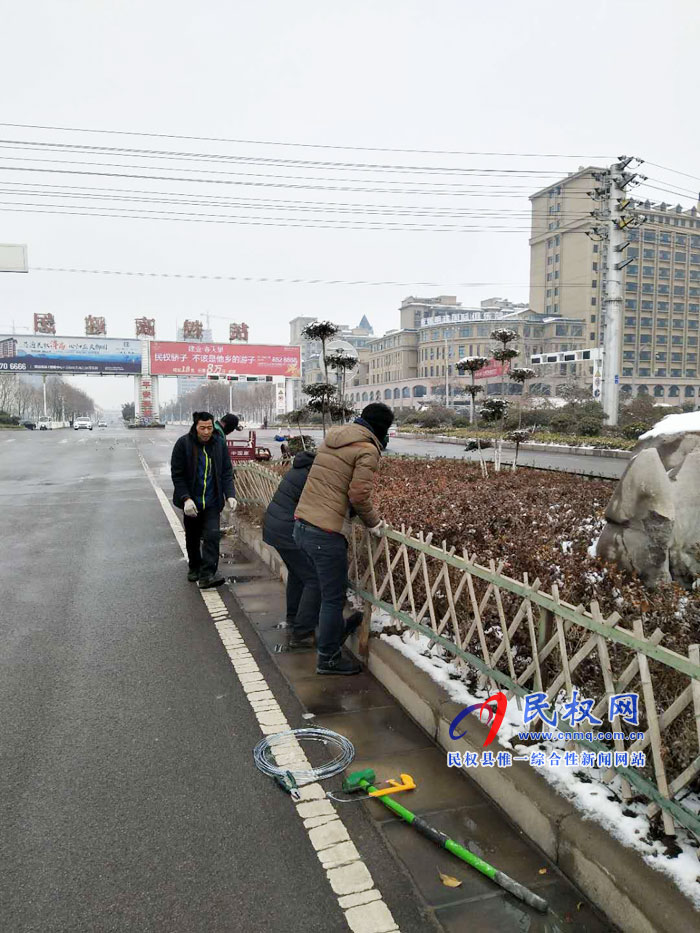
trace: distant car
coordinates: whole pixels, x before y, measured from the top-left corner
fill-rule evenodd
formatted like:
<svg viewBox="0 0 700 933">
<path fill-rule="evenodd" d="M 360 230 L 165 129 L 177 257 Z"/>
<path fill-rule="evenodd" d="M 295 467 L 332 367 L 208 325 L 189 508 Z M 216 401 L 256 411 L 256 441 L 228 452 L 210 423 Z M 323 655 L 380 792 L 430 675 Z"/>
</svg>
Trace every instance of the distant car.
<svg viewBox="0 0 700 933">
<path fill-rule="evenodd" d="M 97 424 L 98 428 L 105 427 L 107 427 L 107 422 L 103 420 L 97 422 L 99 423 Z"/>
<path fill-rule="evenodd" d="M 30 420 L 24 420 L 26 421 L 21 421 L 20 424 L 29 430 L 34 430 L 37 426 L 35 422 Z"/>
<path fill-rule="evenodd" d="M 93 425 L 90 419 L 86 417 L 80 417 L 75 419 L 74 424 L 74 430 L 86 429 L 91 431 L 93 429 Z"/>
<path fill-rule="evenodd" d="M 37 421 L 37 426 L 39 430 L 48 430 L 52 429 L 52 420 L 49 418 L 44 416 L 40 416 Z"/>
</svg>

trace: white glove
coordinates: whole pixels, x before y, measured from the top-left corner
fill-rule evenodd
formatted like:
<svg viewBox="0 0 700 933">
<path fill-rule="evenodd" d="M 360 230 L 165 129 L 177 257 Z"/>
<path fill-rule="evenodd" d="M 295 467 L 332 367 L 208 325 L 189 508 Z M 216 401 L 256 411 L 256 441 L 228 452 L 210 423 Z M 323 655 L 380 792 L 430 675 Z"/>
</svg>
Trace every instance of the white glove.
<svg viewBox="0 0 700 933">
<path fill-rule="evenodd" d="M 369 533 L 378 538 L 382 537 L 383 532 L 386 528 L 387 524 L 384 520 L 380 520 L 378 524 L 373 527 L 369 528 Z"/>
<path fill-rule="evenodd" d="M 231 497 L 226 500 L 227 504 L 231 511 L 231 512 L 235 512 L 238 506 L 238 503 L 235 497 Z"/>
<path fill-rule="evenodd" d="M 184 506 L 184 512 L 185 516 L 192 518 L 196 517 L 198 515 L 198 511 L 194 501 L 191 499 L 186 499 Z"/>
</svg>

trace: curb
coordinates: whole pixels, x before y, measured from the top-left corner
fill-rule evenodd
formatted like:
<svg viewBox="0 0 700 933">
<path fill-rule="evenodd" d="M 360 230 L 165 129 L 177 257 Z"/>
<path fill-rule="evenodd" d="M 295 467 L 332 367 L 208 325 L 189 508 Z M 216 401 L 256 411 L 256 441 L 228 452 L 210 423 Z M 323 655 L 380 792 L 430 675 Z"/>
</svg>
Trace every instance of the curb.
<svg viewBox="0 0 700 933">
<path fill-rule="evenodd" d="M 523 443 L 519 446 L 522 451 L 560 453 L 583 456 L 599 457 L 609 459 L 631 459 L 633 451 L 605 448 L 577 447 L 560 444 Z M 464 445 L 468 437 L 458 437 L 446 435 L 428 435 L 409 432 L 397 432 L 396 437 L 401 439 L 420 440 L 442 444 Z M 515 449 L 516 445 L 512 442 L 503 440 L 503 449 Z"/>
<path fill-rule="evenodd" d="M 465 769 L 467 774 L 525 835 L 538 845 L 571 881 L 624 933 L 675 933 L 698 928 L 699 914 L 675 883 L 647 864 L 640 855 L 609 834 L 599 823 L 588 819 L 527 763 L 515 761 L 509 769 L 485 768 Z M 449 699 L 447 692 L 427 674 L 385 641 L 373 637 L 369 644 L 368 669 L 424 731 L 445 751 L 480 752 L 489 730 L 474 716 L 467 717 L 459 726 L 467 733 L 457 741 L 449 737 L 450 723 L 462 707 Z M 286 569 L 275 552 L 262 542 L 260 529 L 240 521 L 240 537 L 280 579 L 285 580 Z M 357 636 L 348 640 L 348 646 L 358 655 Z M 502 747 L 494 740 L 492 746 L 495 756 Z"/>
</svg>

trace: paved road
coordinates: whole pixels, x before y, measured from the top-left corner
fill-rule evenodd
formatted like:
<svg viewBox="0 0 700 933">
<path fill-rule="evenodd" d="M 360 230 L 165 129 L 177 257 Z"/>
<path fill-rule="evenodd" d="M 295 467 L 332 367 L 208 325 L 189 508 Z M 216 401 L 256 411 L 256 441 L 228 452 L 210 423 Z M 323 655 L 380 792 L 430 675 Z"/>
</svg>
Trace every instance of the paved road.
<svg viewBox="0 0 700 933">
<path fill-rule="evenodd" d="M 613 478 L 619 478 L 627 465 L 628 460 L 589 456 L 563 454 L 546 451 L 540 452 L 520 451 L 517 462 L 523 466 L 534 467 Z M 465 451 L 462 445 L 444 444 L 419 438 L 408 439 L 392 437 L 388 450 L 389 454 L 455 458 L 478 462 L 478 454 Z M 258 431 L 258 441 L 269 445 L 277 457 L 280 445 L 274 442 L 274 431 Z M 506 450 L 503 455 L 504 463 L 512 462 L 513 451 Z M 493 458 L 493 451 L 484 451 L 484 458 L 490 462 Z M 313 436 L 321 438 L 321 431 L 310 431 Z"/>
<path fill-rule="evenodd" d="M 0 432 L 0 506 L 4 551 L 0 567 L 0 827 L 0 929 L 9 933 L 160 933 L 348 930 L 345 921 L 300 819 L 292 812 L 290 799 L 254 769 L 251 752 L 261 733 L 197 589 L 185 581 L 186 564 L 139 458 L 139 450 L 168 490 L 167 461 L 180 427 L 156 432 L 103 431 Z M 421 905 L 360 806 L 342 815 L 392 913 L 403 931 L 426 930 Z M 291 724 L 302 725 L 299 705 L 253 635 L 249 646 Z M 245 621 L 227 592 L 226 605 L 247 639 Z"/>
</svg>

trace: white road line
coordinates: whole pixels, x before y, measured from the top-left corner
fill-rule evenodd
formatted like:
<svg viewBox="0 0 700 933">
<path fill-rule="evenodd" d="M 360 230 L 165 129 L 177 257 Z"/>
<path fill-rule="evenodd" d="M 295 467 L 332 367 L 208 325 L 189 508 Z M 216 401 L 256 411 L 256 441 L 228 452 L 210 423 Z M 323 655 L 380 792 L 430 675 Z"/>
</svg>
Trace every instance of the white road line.
<svg viewBox="0 0 700 933">
<path fill-rule="evenodd" d="M 302 819 L 312 845 L 326 873 L 327 878 L 350 929 L 355 933 L 397 933 L 398 927 L 360 854 L 352 841 L 334 806 L 318 782 L 300 788 L 301 801 L 296 805 L 297 816 Z M 268 736 L 291 728 L 264 677 L 228 612 L 219 593 L 213 589 L 199 591 L 229 656 L 235 672 L 257 719 L 262 733 Z M 142 454 L 138 451 L 140 462 L 156 494 L 184 556 L 186 552 L 184 531 L 173 506 L 157 482 Z M 294 764 L 303 770 L 311 767 L 299 743 L 284 742 L 284 757 L 278 756 L 278 764 Z"/>
</svg>

